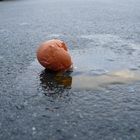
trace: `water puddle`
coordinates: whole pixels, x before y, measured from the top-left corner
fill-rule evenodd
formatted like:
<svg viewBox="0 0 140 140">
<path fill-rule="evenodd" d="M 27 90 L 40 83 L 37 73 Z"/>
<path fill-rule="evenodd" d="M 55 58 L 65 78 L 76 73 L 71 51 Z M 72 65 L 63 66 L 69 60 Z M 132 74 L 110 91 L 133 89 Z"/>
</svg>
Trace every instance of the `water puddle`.
<svg viewBox="0 0 140 140">
<path fill-rule="evenodd" d="M 29 87 L 29 89 L 32 93 L 36 88 L 40 88 L 44 90 L 48 93 L 61 93 L 71 89 L 73 90 L 82 89 L 87 89 L 91 90 L 103 88 L 104 86 L 118 84 L 127 84 L 131 82 L 138 81 L 140 80 L 140 72 L 139 68 L 140 52 L 139 45 L 134 44 L 120 38 L 116 36 L 108 35 L 92 35 L 86 36 L 84 35 L 79 38 L 88 40 L 87 46 L 81 46 L 81 49 L 77 49 L 70 50 L 74 64 L 74 68 L 73 71 L 62 73 L 53 73 L 46 70 L 42 67 L 40 65 L 36 60 L 31 64 L 23 74 L 17 77 L 19 84 L 23 89 Z"/>
<path fill-rule="evenodd" d="M 127 84 L 135 81 L 139 81 L 140 79 L 140 71 L 135 70 L 131 70 L 125 69 L 127 70 L 122 70 L 106 72 L 102 71 L 97 74 L 95 69 L 95 73 L 94 74 L 92 70 L 91 74 L 90 72 L 79 71 L 76 69 L 73 70 L 73 72 L 71 71 L 63 73 L 55 73 L 45 70 L 38 64 L 37 60 L 35 60 L 30 66 L 26 72 L 18 77 L 19 86 L 20 90 L 25 90 L 28 86 L 28 92 L 34 92 L 36 89 L 41 87 L 45 94 L 60 93 L 66 92 L 71 89 L 74 90 L 82 90 L 80 89 L 87 90 L 85 89 L 90 90 L 100 89 L 104 87 L 104 86 L 118 84 Z"/>
</svg>

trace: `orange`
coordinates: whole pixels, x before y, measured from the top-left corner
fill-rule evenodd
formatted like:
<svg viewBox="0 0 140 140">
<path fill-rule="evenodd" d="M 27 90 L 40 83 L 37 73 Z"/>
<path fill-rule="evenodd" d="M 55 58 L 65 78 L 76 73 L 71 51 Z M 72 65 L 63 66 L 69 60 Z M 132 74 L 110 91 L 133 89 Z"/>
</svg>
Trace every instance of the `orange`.
<svg viewBox="0 0 140 140">
<path fill-rule="evenodd" d="M 50 40 L 45 42 L 41 44 L 37 51 L 37 58 L 40 64 L 44 67 L 53 71 L 65 71 L 69 69 L 71 67 L 72 63 L 70 54 L 68 52 L 68 48 L 66 44 L 62 41 L 57 39 L 52 39 L 54 40 Z"/>
</svg>

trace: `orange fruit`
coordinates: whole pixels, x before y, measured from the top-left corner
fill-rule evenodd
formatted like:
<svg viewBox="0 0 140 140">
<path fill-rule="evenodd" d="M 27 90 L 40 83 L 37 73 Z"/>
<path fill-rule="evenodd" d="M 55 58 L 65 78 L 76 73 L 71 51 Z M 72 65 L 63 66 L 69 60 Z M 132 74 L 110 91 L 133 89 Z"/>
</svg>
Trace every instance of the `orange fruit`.
<svg viewBox="0 0 140 140">
<path fill-rule="evenodd" d="M 37 51 L 37 58 L 40 64 L 44 67 L 53 71 L 65 71 L 69 69 L 71 67 L 72 63 L 71 58 L 68 52 L 68 48 L 66 44 L 62 41 L 57 39 L 52 39 L 54 40 L 50 40 L 45 42 L 41 44 Z"/>
</svg>

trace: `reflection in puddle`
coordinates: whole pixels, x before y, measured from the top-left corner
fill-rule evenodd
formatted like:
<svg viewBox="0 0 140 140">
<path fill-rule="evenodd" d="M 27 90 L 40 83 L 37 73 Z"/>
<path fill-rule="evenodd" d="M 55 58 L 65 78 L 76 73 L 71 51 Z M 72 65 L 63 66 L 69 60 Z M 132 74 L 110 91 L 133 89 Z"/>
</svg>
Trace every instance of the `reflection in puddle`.
<svg viewBox="0 0 140 140">
<path fill-rule="evenodd" d="M 138 81 L 140 80 L 140 72 L 138 71 L 123 70 L 111 72 L 106 73 L 106 74 L 97 75 L 93 75 L 89 73 L 85 73 L 79 72 L 79 73 L 75 71 L 74 72 L 58 73 L 51 72 L 47 70 L 44 70 L 40 75 L 40 77 L 41 85 L 46 92 L 44 93 L 47 95 L 54 93 L 61 93 L 61 94 L 67 90 L 67 91 L 72 88 L 73 90 L 77 89 L 81 90 L 82 89 L 86 89 L 90 90 L 99 89 L 107 85 L 122 84 L 127 84 L 131 82 Z"/>
<path fill-rule="evenodd" d="M 62 94 L 66 91 L 67 91 L 71 88 L 72 82 L 71 72 L 67 72 L 63 73 L 52 72 L 48 70 L 44 70 L 40 75 L 40 79 L 42 88 L 46 91 L 45 93 L 46 95 L 53 94 L 53 93 L 58 94 L 56 93 Z"/>
<path fill-rule="evenodd" d="M 83 75 L 75 76 L 73 78 L 73 82 L 72 87 L 75 89 L 98 89 L 102 87 L 103 86 L 105 86 L 111 84 L 126 84 L 131 82 L 138 81 L 140 80 L 140 72 L 138 71 L 122 70 L 119 71 L 109 72 L 105 74 L 96 76 L 87 75 Z"/>
</svg>

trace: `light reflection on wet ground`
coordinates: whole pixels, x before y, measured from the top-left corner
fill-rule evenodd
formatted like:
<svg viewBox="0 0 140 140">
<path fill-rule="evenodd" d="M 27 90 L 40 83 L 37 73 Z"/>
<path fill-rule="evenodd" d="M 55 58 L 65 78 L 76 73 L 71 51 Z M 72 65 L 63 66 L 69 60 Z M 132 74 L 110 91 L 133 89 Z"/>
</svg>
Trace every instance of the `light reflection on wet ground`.
<svg viewBox="0 0 140 140">
<path fill-rule="evenodd" d="M 72 79 L 71 72 L 65 72 L 64 74 L 60 73 L 52 72 L 47 70 L 43 70 L 40 75 L 41 86 L 44 87 L 42 88 L 46 90 L 44 91 L 48 91 L 44 93 L 47 95 L 52 94 L 60 94 L 64 92 L 64 90 L 67 90 L 71 88 L 72 83 Z"/>
</svg>

